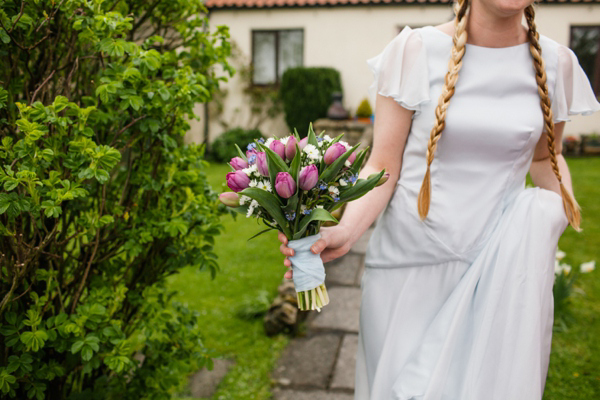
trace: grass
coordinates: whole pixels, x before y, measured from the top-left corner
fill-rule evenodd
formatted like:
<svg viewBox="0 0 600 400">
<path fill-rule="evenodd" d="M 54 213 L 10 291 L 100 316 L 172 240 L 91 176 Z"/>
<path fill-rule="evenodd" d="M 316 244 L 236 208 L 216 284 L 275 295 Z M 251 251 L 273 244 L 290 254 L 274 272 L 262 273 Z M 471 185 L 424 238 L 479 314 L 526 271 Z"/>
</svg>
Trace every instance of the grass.
<svg viewBox="0 0 600 400">
<path fill-rule="evenodd" d="M 571 310 L 577 321 L 565 332 L 554 332 L 553 337 L 552 350 L 544 400 L 566 400 L 570 399 L 585 400 L 600 399 L 600 342 L 598 338 L 600 331 L 600 271 L 596 270 L 589 274 L 581 275 L 579 281 L 575 285 L 583 291 L 573 295 Z M 600 261 L 600 158 L 569 158 L 567 160 L 572 177 L 575 195 L 582 209 L 582 233 L 577 233 L 569 225 L 559 241 L 559 248 L 567 253 L 565 262 L 577 269 L 582 262 L 593 260 Z"/>
<path fill-rule="evenodd" d="M 249 399 L 270 399 L 270 373 L 281 352 L 288 342 L 287 337 L 281 335 L 270 339 L 263 333 L 262 320 L 246 321 L 235 317 L 236 308 L 247 299 L 259 296 L 264 289 L 273 297 L 285 271 L 276 232 L 268 232 L 248 242 L 248 238 L 263 228 L 254 221 L 240 215 L 235 222 L 230 216 L 223 220 L 226 230 L 215 242 L 221 268 L 215 280 L 211 280 L 209 274 L 189 268 L 170 278 L 170 286 L 180 291 L 179 300 L 187 302 L 190 307 L 201 311 L 206 345 L 227 357 L 235 359 L 236 363 L 221 384 L 212 400 Z M 597 337 L 600 332 L 600 270 L 582 276 L 576 285 L 583 292 L 574 294 L 571 307 L 576 321 L 567 332 L 554 332 L 552 351 L 544 400 L 591 400 L 600 398 L 600 341 Z M 594 260 L 600 263 L 600 158 L 569 158 L 568 162 L 577 199 L 582 208 L 583 232 L 578 233 L 568 226 L 558 245 L 567 255 L 564 261 L 576 268 L 583 262 Z M 213 164 L 208 171 L 208 178 L 215 190 L 223 190 L 224 175 L 230 170 L 227 165 Z"/>
<path fill-rule="evenodd" d="M 247 399 L 268 399 L 270 395 L 270 373 L 281 352 L 288 342 L 287 336 L 281 334 L 271 339 L 265 335 L 261 318 L 253 320 L 244 320 L 236 317 L 236 309 L 247 300 L 259 297 L 263 291 L 267 291 L 271 300 L 275 297 L 277 287 L 282 280 L 286 268 L 283 264 L 284 257 L 279 251 L 279 242 L 275 231 L 268 232 L 248 241 L 246 240 L 264 228 L 263 224 L 239 214 L 235 222 L 231 216 L 221 219 L 226 231 L 216 239 L 215 246 L 221 270 L 213 281 L 209 273 L 191 268 L 186 268 L 180 273 L 170 277 L 169 286 L 180 291 L 177 300 L 187 303 L 190 308 L 201 311 L 201 320 L 206 347 L 214 349 L 226 358 L 234 359 L 235 363 L 213 397 L 214 400 Z M 226 164 L 212 164 L 208 171 L 208 179 L 215 191 L 222 191 L 225 174 L 231 170 Z"/>
</svg>

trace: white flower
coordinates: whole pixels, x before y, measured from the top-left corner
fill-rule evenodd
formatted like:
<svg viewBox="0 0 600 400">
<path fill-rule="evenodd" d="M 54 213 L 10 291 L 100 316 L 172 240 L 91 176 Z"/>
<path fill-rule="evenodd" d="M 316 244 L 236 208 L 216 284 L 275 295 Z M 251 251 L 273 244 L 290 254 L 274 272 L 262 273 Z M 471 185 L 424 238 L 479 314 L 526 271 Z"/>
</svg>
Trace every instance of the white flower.
<svg viewBox="0 0 600 400">
<path fill-rule="evenodd" d="M 559 261 L 557 260 L 555 260 L 555 267 L 554 269 L 555 275 L 559 275 L 563 273 L 565 274 L 569 274 L 570 273 L 572 268 L 570 265 L 563 263 L 559 263 Z"/>
<path fill-rule="evenodd" d="M 263 181 L 259 181 L 256 187 L 260 189 L 272 192 L 272 187 L 270 181 L 266 180 L 261 180 Z"/>
<path fill-rule="evenodd" d="M 250 204 L 247 212 L 246 217 L 250 217 L 253 213 L 255 208 L 259 206 L 259 204 L 256 200 L 252 200 Z"/>
<path fill-rule="evenodd" d="M 325 141 L 324 140 L 320 140 L 319 142 L 318 140 L 318 146 L 321 147 L 322 147 Z"/>
<path fill-rule="evenodd" d="M 289 136 L 285 137 L 279 138 L 279 141 L 284 145 L 286 145 L 288 140 L 289 140 L 289 137 L 291 136 Z"/>
<path fill-rule="evenodd" d="M 251 199 L 250 197 L 245 195 L 241 195 L 240 198 L 239 203 L 240 205 L 244 205 L 246 202 L 251 201 Z"/>
<path fill-rule="evenodd" d="M 257 174 L 259 175 L 257 164 L 255 163 L 246 168 L 243 168 L 242 170 L 246 175 L 250 177 L 254 175 L 256 176 Z"/>
<path fill-rule="evenodd" d="M 331 186 L 328 187 L 329 192 L 335 195 L 335 196 L 339 195 L 339 189 L 336 187 L 331 185 Z"/>
<path fill-rule="evenodd" d="M 301 208 L 300 211 L 302 214 L 304 210 L 305 211 L 307 208 L 307 206 L 305 204 L 301 204 Z"/>
<path fill-rule="evenodd" d="M 329 135 L 325 134 L 323 137 L 326 141 L 331 142 L 333 140 Z"/>
<path fill-rule="evenodd" d="M 316 208 L 324 208 L 324 206 L 322 205 L 317 205 Z"/>
<path fill-rule="evenodd" d="M 347 160 L 344 162 L 344 166 L 348 167 L 349 168 L 350 168 L 352 164 L 351 163 L 349 160 Z"/>
<path fill-rule="evenodd" d="M 267 139 L 266 140 L 264 144 L 267 148 L 270 148 L 270 144 L 275 140 L 273 137 L 271 137 Z"/>
<path fill-rule="evenodd" d="M 340 185 L 343 186 L 347 186 L 347 181 L 345 179 L 341 178 L 339 180 Z"/>
<path fill-rule="evenodd" d="M 258 181 L 254 179 L 249 182 L 249 187 L 256 187 L 258 185 Z"/>
<path fill-rule="evenodd" d="M 562 265 L 563 271 L 565 274 L 569 274 L 571 271 L 571 266 L 567 264 L 564 264 Z"/>
<path fill-rule="evenodd" d="M 304 152 L 307 154 L 309 158 L 314 160 L 318 160 L 320 159 L 320 155 L 319 151 L 316 146 L 315 146 L 311 144 L 307 144 L 303 149 L 303 153 Z"/>
<path fill-rule="evenodd" d="M 565 257 L 566 253 L 557 248 L 556 255 L 556 259 L 560 260 Z"/>
<path fill-rule="evenodd" d="M 353 146 L 351 146 L 345 141 L 341 140 L 337 143 L 341 143 L 346 149 L 347 150 L 348 150 Z"/>
<path fill-rule="evenodd" d="M 588 273 L 594 270 L 595 268 L 595 261 L 588 261 L 590 262 L 582 263 L 580 266 L 580 272 L 584 273 Z"/>
</svg>

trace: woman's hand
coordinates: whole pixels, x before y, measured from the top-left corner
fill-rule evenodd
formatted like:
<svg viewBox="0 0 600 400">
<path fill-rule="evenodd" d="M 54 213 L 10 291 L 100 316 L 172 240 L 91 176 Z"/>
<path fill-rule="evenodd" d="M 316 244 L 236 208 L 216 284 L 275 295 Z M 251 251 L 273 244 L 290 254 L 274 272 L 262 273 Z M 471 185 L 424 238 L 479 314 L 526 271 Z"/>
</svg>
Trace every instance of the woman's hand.
<svg viewBox="0 0 600 400">
<path fill-rule="evenodd" d="M 334 226 L 320 227 L 320 232 L 321 238 L 314 243 L 311 247 L 311 251 L 315 254 L 321 254 L 321 260 L 325 263 L 345 255 L 350 249 L 352 245 L 350 241 L 350 232 L 348 228 L 344 226 L 336 225 Z M 287 267 L 291 267 L 291 262 L 287 256 L 294 256 L 294 249 L 287 247 L 288 240 L 282 232 L 278 232 L 278 238 L 282 243 L 279 250 L 286 256 L 283 264 Z M 291 279 L 293 275 L 291 268 L 284 274 L 284 278 Z"/>
</svg>

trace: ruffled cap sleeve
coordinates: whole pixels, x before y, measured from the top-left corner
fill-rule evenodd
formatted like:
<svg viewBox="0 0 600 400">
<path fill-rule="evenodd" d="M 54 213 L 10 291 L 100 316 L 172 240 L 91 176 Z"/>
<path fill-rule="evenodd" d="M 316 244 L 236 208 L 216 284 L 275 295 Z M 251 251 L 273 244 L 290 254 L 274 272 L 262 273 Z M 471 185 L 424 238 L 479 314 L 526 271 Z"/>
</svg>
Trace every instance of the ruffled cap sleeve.
<svg viewBox="0 0 600 400">
<path fill-rule="evenodd" d="M 570 121 L 569 116 L 577 114 L 588 115 L 600 110 L 600 105 L 594 93 L 590 83 L 575 54 L 569 47 L 560 44 L 558 48 L 558 56 L 557 71 L 555 89 L 552 101 L 552 108 L 554 122 Z"/>
<path fill-rule="evenodd" d="M 386 45 L 382 52 L 366 61 L 374 76 L 374 80 L 368 90 L 369 95 L 374 103 L 377 93 L 387 97 L 391 97 L 404 108 L 415 111 L 414 116 L 420 114 L 420 105 L 424 102 L 429 100 L 429 79 L 425 47 L 418 31 L 406 26 L 395 38 Z"/>
</svg>

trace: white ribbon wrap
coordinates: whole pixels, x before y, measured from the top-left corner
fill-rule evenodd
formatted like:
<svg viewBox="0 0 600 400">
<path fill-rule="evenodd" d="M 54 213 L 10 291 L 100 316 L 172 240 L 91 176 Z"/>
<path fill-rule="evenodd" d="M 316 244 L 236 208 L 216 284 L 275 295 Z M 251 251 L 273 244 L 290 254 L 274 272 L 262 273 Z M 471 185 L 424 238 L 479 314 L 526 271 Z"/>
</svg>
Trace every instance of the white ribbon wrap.
<svg viewBox="0 0 600 400">
<path fill-rule="evenodd" d="M 288 241 L 287 247 L 293 248 L 295 252 L 294 256 L 288 256 L 292 264 L 293 278 L 294 285 L 297 292 L 307 291 L 315 288 L 325 282 L 325 269 L 320 254 L 315 254 L 309 249 L 321 236 L 319 233 L 314 235 L 304 237 L 300 239 L 292 240 Z"/>
</svg>

